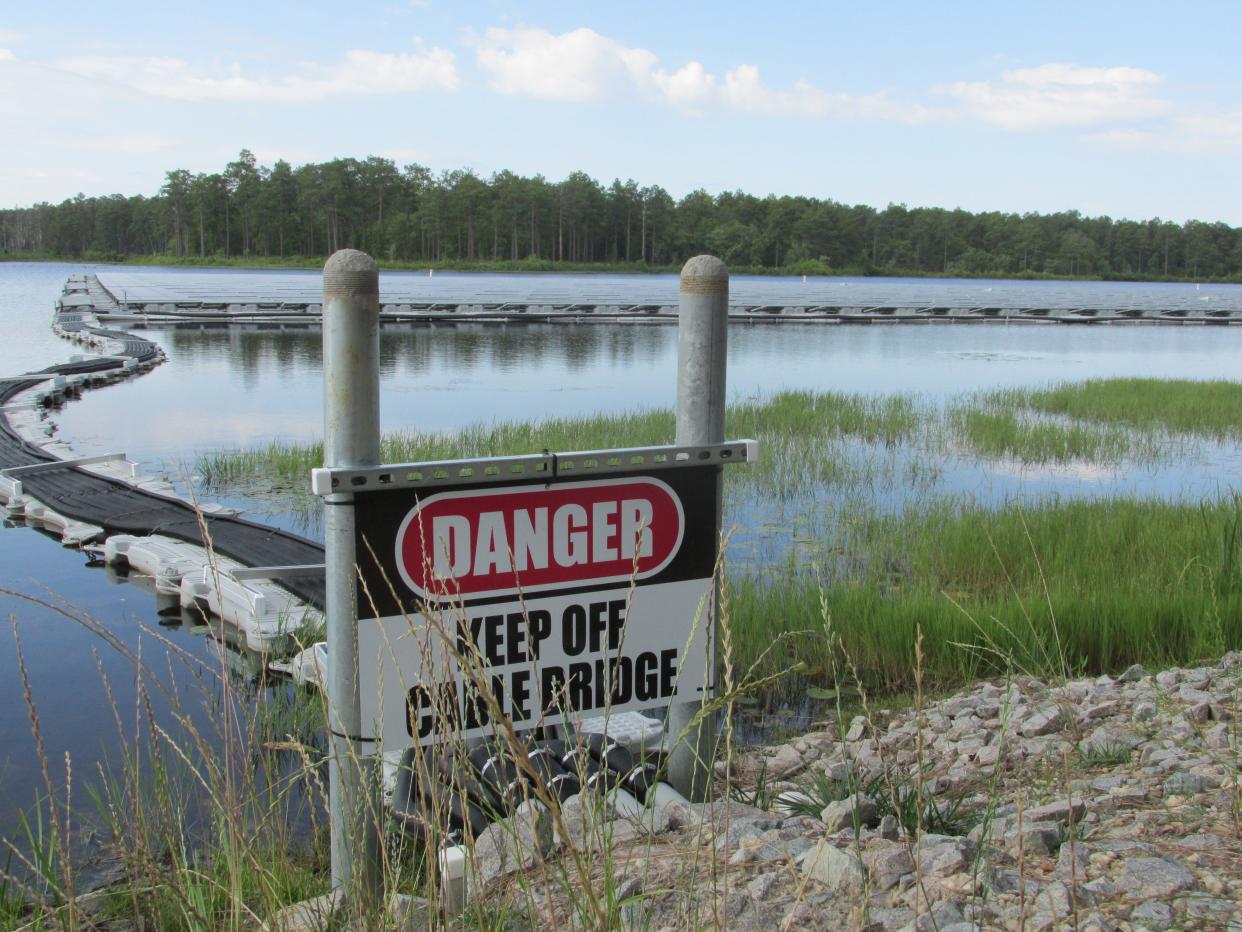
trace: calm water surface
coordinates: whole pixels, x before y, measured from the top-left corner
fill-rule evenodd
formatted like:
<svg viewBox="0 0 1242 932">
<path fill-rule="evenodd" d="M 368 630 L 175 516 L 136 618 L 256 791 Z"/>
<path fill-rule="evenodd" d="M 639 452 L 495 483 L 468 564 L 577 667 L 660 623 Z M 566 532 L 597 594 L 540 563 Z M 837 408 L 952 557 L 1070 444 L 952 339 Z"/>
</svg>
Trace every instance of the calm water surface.
<svg viewBox="0 0 1242 932">
<path fill-rule="evenodd" d="M 1242 327 L 1083 327 L 1022 325 L 736 326 L 730 330 L 729 395 L 739 400 L 788 388 L 815 388 L 867 393 L 916 392 L 941 401 L 970 390 L 1107 376 L 1237 378 L 1242 368 Z M 400 326 L 382 335 L 382 419 L 385 429 L 453 430 L 469 423 L 672 406 L 675 389 L 676 329 L 657 325 L 533 325 Z M 145 332 L 168 350 L 168 362 L 136 381 L 92 392 L 53 415 L 47 427 L 84 454 L 120 450 L 158 470 L 186 471 L 199 451 L 319 437 L 321 429 L 320 337 L 317 331 L 159 329 Z M 133 709 L 133 666 L 122 653 L 56 610 L 25 599 L 0 594 L 6 627 L 0 642 L 0 803 L 7 814 L 32 801 L 39 785 L 11 630 L 16 626 L 48 747 L 59 774 L 70 749 L 76 774 L 87 774 L 115 748 L 112 720 L 91 652 L 97 649 L 120 705 Z M 208 640 L 180 629 L 158 629 L 153 597 L 132 586 L 114 585 L 103 570 L 85 568 L 84 557 L 29 529 L 0 528 L 0 586 L 34 598 L 84 607 L 125 646 L 158 649 L 153 632 L 162 631 L 196 663 L 220 664 Z M 1030 469 L 949 461 L 941 482 L 950 489 L 979 490 L 986 498 L 1043 490 L 1201 495 L 1240 482 L 1236 448 L 1222 448 L 1174 473 L 1086 468 Z M 68 275 L 95 267 L 63 264 L 0 264 L 0 374 L 14 374 L 64 360 L 78 349 L 54 337 L 49 327 L 52 304 Z M 1040 289 L 1045 283 L 881 282 L 866 285 L 906 288 L 912 302 L 941 303 L 946 293 L 989 291 L 991 303 L 1017 302 L 1013 289 Z M 1074 292 L 1123 287 L 1131 304 L 1202 300 L 1191 285 L 1073 285 Z M 741 507 L 734 519 L 781 523 L 804 506 L 787 502 L 759 515 Z M 758 534 L 742 546 L 742 554 L 766 560 L 777 545 Z M 673 288 L 673 280 L 613 278 L 606 287 Z M 1215 286 L 1209 300 L 1242 306 L 1242 287 Z M 493 284 L 488 276 L 454 276 L 457 284 L 485 294 Z M 604 287 L 592 277 L 557 276 L 560 289 Z M 13 818 L 0 814 L 0 833 L 13 830 Z M 851 282 L 824 280 L 823 287 L 854 288 Z M 179 275 L 205 277 L 202 273 L 168 271 L 174 286 Z M 238 273 L 220 274 L 237 289 Z M 298 287 L 315 287 L 306 275 Z"/>
</svg>

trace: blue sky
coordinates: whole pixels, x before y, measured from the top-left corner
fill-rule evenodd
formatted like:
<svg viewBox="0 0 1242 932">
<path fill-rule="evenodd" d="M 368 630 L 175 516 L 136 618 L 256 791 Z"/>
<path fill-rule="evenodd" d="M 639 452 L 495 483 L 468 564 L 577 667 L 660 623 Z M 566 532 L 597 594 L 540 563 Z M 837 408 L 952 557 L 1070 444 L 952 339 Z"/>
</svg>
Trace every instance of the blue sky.
<svg viewBox="0 0 1242 932">
<path fill-rule="evenodd" d="M 9 4 L 0 20 L 0 206 L 85 194 L 154 193 L 167 170 L 216 171 L 246 146 L 265 164 L 380 155 L 441 170 L 468 167 L 483 175 L 505 168 L 556 180 L 580 169 L 608 184 L 615 176 L 663 186 L 678 197 L 696 188 L 814 196 L 879 206 L 891 203 L 1023 212 L 1075 209 L 1090 215 L 1242 222 L 1238 166 L 1242 164 L 1242 2 L 1059 2 L 683 3 L 531 3 L 410 0 L 326 4 L 253 1 L 195 5 L 162 3 Z"/>
</svg>

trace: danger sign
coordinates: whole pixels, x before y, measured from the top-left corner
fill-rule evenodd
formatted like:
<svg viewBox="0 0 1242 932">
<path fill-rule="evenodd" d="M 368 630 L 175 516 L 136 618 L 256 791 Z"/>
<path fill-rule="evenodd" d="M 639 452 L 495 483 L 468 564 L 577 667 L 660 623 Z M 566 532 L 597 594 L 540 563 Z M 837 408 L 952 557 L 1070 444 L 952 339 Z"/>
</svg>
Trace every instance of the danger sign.
<svg viewBox="0 0 1242 932">
<path fill-rule="evenodd" d="M 562 587 L 650 578 L 664 568 L 680 549 L 685 527 L 682 504 L 667 484 L 651 476 L 570 483 L 535 489 L 525 486 L 434 494 L 410 508 L 397 533 L 396 562 L 403 582 L 422 600 L 441 602 L 477 597 L 541 592 Z"/>
<path fill-rule="evenodd" d="M 477 486 L 357 493 L 359 661 L 365 679 L 374 671 L 378 688 L 362 687 L 363 719 L 387 750 L 449 738 L 490 733 L 497 710 L 521 728 L 560 723 L 568 715 L 643 709 L 699 699 L 709 682 L 710 598 L 719 532 L 715 493 L 719 466 L 686 466 L 650 474 Z"/>
</svg>

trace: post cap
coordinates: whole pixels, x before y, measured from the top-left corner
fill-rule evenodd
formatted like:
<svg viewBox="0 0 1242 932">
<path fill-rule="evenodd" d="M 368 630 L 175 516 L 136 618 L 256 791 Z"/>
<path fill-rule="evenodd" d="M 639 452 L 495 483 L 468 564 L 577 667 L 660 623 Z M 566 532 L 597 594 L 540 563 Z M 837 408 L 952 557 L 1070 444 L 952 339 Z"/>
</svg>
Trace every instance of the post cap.
<svg viewBox="0 0 1242 932">
<path fill-rule="evenodd" d="M 354 249 L 342 249 L 332 254 L 325 263 L 323 274 L 324 294 L 325 300 L 335 297 L 346 297 L 358 295 L 379 295 L 378 266 L 368 254 Z"/>
<path fill-rule="evenodd" d="M 684 264 L 680 277 L 680 291 L 684 293 L 717 295 L 727 295 L 729 278 L 726 264 L 717 257 L 705 254 L 691 258 Z"/>
</svg>

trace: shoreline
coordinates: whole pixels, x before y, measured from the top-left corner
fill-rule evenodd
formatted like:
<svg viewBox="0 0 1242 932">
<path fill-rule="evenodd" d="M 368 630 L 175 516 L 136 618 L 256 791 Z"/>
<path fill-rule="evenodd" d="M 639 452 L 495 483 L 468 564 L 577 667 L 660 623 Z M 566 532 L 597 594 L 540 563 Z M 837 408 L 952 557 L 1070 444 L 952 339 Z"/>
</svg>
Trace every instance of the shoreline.
<svg viewBox="0 0 1242 932">
<path fill-rule="evenodd" d="M 1166 276 L 1124 277 L 1057 275 L 1042 273 L 1008 274 L 998 271 L 974 274 L 953 274 L 900 269 L 885 271 L 850 268 L 836 269 L 817 263 L 802 263 L 791 266 L 730 266 L 732 276 L 814 278 L 949 280 L 1015 282 L 1104 282 L 1108 283 L 1242 285 L 1242 275 L 1219 278 L 1202 278 Z M 19 263 L 100 265 L 140 268 L 164 268 L 208 271 L 226 269 L 257 271 L 321 271 L 328 257 L 261 258 L 257 257 L 180 257 L 172 255 L 118 255 L 58 256 L 42 254 L 0 253 L 0 263 Z M 631 275 L 636 277 L 679 274 L 682 264 L 653 266 L 637 263 L 573 263 L 550 260 L 398 261 L 375 259 L 381 271 L 425 272 L 429 270 L 483 274 Z"/>
</svg>

